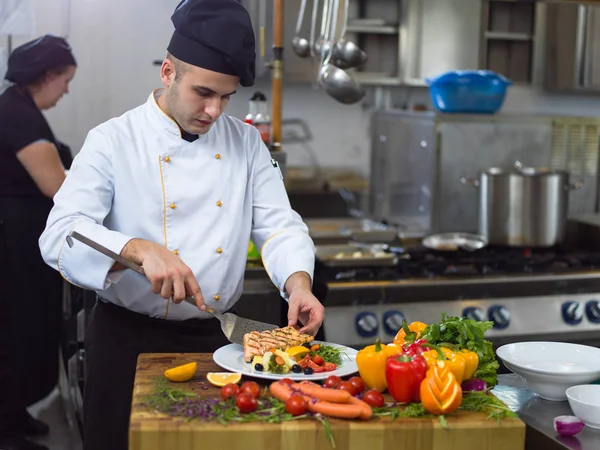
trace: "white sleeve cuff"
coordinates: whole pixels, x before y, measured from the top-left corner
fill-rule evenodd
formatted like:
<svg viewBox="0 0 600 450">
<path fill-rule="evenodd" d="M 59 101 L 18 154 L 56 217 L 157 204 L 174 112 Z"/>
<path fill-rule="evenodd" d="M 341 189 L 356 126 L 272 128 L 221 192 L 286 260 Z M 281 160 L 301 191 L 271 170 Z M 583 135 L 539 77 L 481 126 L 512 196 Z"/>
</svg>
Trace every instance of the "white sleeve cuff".
<svg viewBox="0 0 600 450">
<path fill-rule="evenodd" d="M 110 285 L 119 281 L 126 271 L 112 272 L 109 275 L 109 271 L 115 263 L 113 259 L 103 254 L 81 242 L 74 239 L 72 248 L 65 241 L 62 245 L 58 259 L 58 268 L 63 277 L 68 281 L 79 286 L 92 290 L 101 291 L 107 289 Z M 109 230 L 102 226 L 92 222 L 84 221 L 77 221 L 73 229 L 82 235 L 96 242 L 119 255 L 123 248 L 132 238 L 117 232 Z"/>
</svg>

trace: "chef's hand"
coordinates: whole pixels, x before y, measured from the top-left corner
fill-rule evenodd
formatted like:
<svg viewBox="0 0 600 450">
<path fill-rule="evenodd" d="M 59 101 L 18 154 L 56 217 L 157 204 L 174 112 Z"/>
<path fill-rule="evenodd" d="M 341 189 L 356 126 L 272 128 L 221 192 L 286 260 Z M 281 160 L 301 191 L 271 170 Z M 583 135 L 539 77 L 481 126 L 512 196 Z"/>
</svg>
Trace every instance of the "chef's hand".
<svg viewBox="0 0 600 450">
<path fill-rule="evenodd" d="M 160 295 L 166 299 L 172 298 L 174 303 L 181 303 L 186 296 L 193 296 L 199 309 L 205 310 L 204 299 L 199 285 L 192 271 L 181 259 L 161 245 L 141 239 L 132 239 L 126 244 L 121 253 L 124 258 L 131 260 L 142 266 L 147 278 L 151 283 L 153 292 Z"/>
<path fill-rule="evenodd" d="M 304 272 L 296 272 L 287 279 L 285 286 L 285 290 L 289 294 L 288 305 L 288 326 L 297 327 L 299 320 L 303 326 L 299 331 L 314 336 L 321 326 L 324 319 L 324 307 L 312 293 L 311 288 L 311 281 L 309 275 Z"/>
</svg>

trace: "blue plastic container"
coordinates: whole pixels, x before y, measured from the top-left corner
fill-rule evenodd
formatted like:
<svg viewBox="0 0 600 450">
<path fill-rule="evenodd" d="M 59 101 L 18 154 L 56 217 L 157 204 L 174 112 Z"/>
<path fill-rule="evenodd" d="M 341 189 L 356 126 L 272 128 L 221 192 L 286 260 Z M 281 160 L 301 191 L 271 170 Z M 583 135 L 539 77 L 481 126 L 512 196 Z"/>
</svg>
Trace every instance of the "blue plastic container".
<svg viewBox="0 0 600 450">
<path fill-rule="evenodd" d="M 494 72 L 488 71 L 465 70 L 447 72 L 436 77 L 426 79 L 434 107 L 440 111 L 446 113 L 493 114 L 500 109 L 504 101 L 507 88 L 513 83 L 503 76 Z"/>
</svg>

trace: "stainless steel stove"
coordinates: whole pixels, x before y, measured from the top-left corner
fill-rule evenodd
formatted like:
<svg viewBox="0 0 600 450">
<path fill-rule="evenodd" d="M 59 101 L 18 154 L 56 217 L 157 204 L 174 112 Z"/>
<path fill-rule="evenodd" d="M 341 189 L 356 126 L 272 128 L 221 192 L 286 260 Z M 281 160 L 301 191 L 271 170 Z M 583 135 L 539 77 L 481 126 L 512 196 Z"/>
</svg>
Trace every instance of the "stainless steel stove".
<svg viewBox="0 0 600 450">
<path fill-rule="evenodd" d="M 373 342 L 377 336 L 384 342 L 391 341 L 400 328 L 403 320 L 411 321 L 438 322 L 444 313 L 455 316 L 464 316 L 477 320 L 491 320 L 495 327 L 487 335 L 497 346 L 508 342 L 543 339 L 591 343 L 600 346 L 600 251 L 566 247 L 539 250 L 488 247 L 474 252 L 438 252 L 416 247 L 400 256 L 396 265 L 388 267 L 361 267 L 351 268 L 319 267 L 319 274 L 328 284 L 324 332 L 327 340 L 357 347 Z"/>
</svg>

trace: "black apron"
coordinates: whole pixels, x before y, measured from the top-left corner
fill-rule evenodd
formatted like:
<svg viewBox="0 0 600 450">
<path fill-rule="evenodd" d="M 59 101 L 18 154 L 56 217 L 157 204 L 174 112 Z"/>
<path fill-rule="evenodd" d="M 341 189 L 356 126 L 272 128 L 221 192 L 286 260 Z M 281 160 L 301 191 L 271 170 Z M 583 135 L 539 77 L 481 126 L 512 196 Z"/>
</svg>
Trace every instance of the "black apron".
<svg viewBox="0 0 600 450">
<path fill-rule="evenodd" d="M 0 184 L 0 437 L 11 432 L 11 420 L 28 406 L 46 397 L 58 383 L 58 354 L 62 308 L 61 302 L 63 281 L 59 273 L 43 261 L 38 243 L 53 204 L 51 199 L 32 189 L 33 180 L 23 177 L 19 167 L 11 157 L 13 150 L 9 147 L 14 143 L 31 143 L 43 138 L 55 144 L 65 168 L 70 168 L 72 159 L 69 148 L 55 139 L 46 121 L 29 96 L 14 91 L 3 94 L 0 98 L 0 123 L 7 114 L 21 114 L 22 118 L 32 124 L 31 128 L 16 130 L 8 118 L 0 127 L 1 177 L 6 175 L 4 184 Z"/>
</svg>

